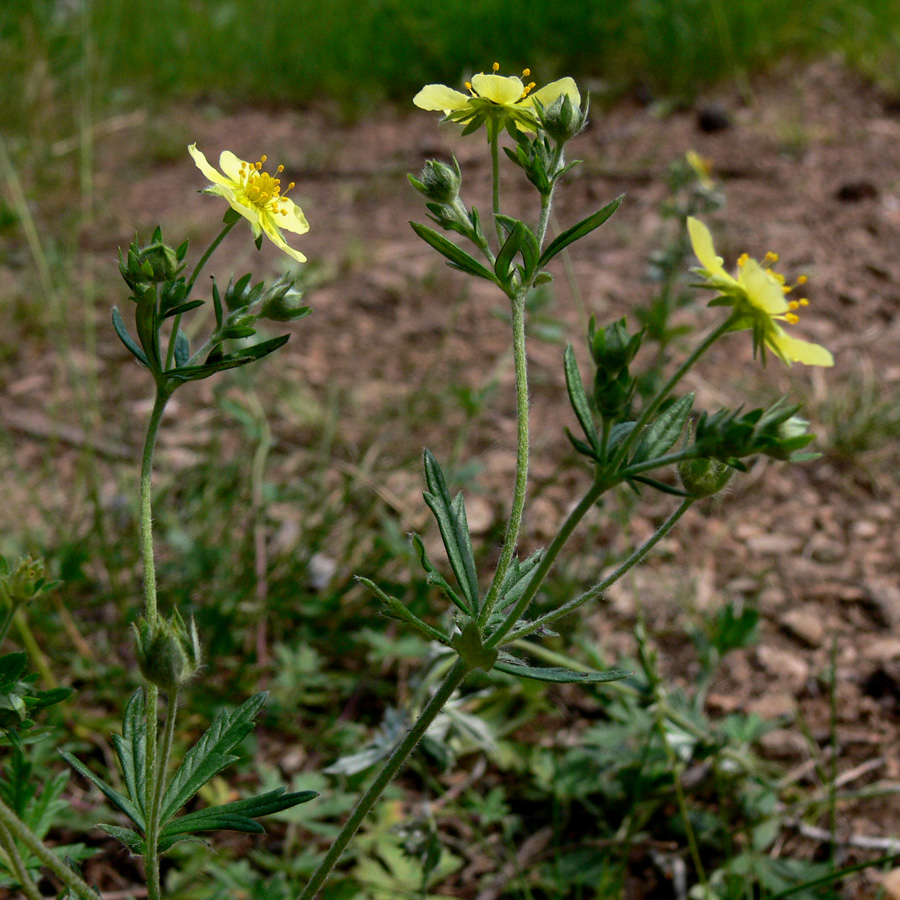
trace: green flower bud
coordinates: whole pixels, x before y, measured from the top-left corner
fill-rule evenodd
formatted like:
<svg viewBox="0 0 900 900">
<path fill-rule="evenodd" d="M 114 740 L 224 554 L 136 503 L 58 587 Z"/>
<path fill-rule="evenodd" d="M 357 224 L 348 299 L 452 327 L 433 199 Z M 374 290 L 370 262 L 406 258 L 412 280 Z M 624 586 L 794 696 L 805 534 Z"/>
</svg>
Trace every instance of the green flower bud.
<svg viewBox="0 0 900 900">
<path fill-rule="evenodd" d="M 458 163 L 453 156 L 453 167 L 438 160 L 427 160 L 418 180 L 411 175 L 407 175 L 410 183 L 428 199 L 436 203 L 450 205 L 457 199 L 461 183 L 461 175 Z"/>
<path fill-rule="evenodd" d="M 677 464 L 678 475 L 685 490 L 695 497 L 710 497 L 720 492 L 726 485 L 732 476 L 735 470 L 724 462 L 714 459 L 695 459 L 683 460 Z"/>
<path fill-rule="evenodd" d="M 28 602 L 43 588 L 46 582 L 44 575 L 44 559 L 35 559 L 28 556 L 19 559 L 11 570 L 3 559 L 5 573 L 0 574 L 0 593 L 15 607 Z"/>
<path fill-rule="evenodd" d="M 589 338 L 592 355 L 597 367 L 604 370 L 609 378 L 613 378 L 628 367 L 639 349 L 643 336 L 643 331 L 630 335 L 628 331 L 625 317 L 601 329 L 595 329 L 593 321 L 591 323 Z"/>
<path fill-rule="evenodd" d="M 137 657 L 140 670 L 147 681 L 172 695 L 184 684 L 196 675 L 201 663 L 201 653 L 196 626 L 193 617 L 187 626 L 177 609 L 169 620 L 160 617 L 151 622 L 142 618 L 134 626 Z"/>
<path fill-rule="evenodd" d="M 575 137 L 587 126 L 587 103 L 583 111 L 573 103 L 569 96 L 561 93 L 548 107 L 538 109 L 538 117 L 543 130 L 555 141 L 559 144 L 565 143 Z"/>
<path fill-rule="evenodd" d="M 141 272 L 144 281 L 152 283 L 160 283 L 173 280 L 181 269 L 178 262 L 175 250 L 162 242 L 158 241 L 145 245 L 139 252 L 138 258 Z"/>
<path fill-rule="evenodd" d="M 295 289 L 293 279 L 287 278 L 282 278 L 263 294 L 259 315 L 262 318 L 280 322 L 286 322 L 302 318 L 310 314 L 311 309 L 303 303 L 304 294 L 302 290 Z"/>
<path fill-rule="evenodd" d="M 629 376 L 627 369 L 611 376 L 605 369 L 598 368 L 595 375 L 594 384 L 594 398 L 598 411 L 604 418 L 612 420 L 616 418 L 625 411 L 633 395 L 636 385 L 635 379 Z"/>
</svg>

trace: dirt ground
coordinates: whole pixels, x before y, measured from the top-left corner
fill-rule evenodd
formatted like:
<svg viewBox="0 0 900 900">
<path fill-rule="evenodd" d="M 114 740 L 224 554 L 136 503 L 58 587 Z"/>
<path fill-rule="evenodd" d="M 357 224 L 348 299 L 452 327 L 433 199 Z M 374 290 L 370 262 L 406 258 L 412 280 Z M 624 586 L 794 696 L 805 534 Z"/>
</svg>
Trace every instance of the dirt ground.
<svg viewBox="0 0 900 900">
<path fill-rule="evenodd" d="M 746 333 L 721 342 L 688 381 L 700 408 L 768 402 L 787 390 L 807 402 L 807 415 L 827 446 L 835 423 L 816 420 L 820 414 L 855 413 L 867 386 L 879 404 L 899 396 L 900 103 L 830 62 L 754 82 L 753 100 L 743 102 L 727 87 L 673 113 L 626 98 L 606 111 L 595 109 L 590 127 L 570 148 L 585 163 L 560 190 L 555 214 L 561 228 L 626 191 L 626 201 L 609 224 L 578 245 L 571 262 L 587 309 L 603 321 L 623 314 L 649 295 L 644 261 L 660 241 L 666 167 L 690 148 L 709 158 L 728 203 L 711 219 L 725 257 L 779 251 L 781 272 L 808 275 L 810 305 L 795 333 L 830 347 L 837 361 L 833 371 L 755 364 Z M 211 237 L 213 199 L 195 193 L 203 181 L 187 157 L 170 155 L 168 147 L 196 141 L 213 161 L 222 149 L 283 163 L 312 227 L 293 243 L 311 258 L 313 316 L 299 325 L 279 364 L 315 392 L 337 382 L 354 398 L 344 423 L 350 437 L 378 397 L 406 394 L 426 379 L 452 378 L 478 387 L 499 371 L 501 388 L 468 445 L 485 456 L 480 495 L 473 500 L 473 530 L 486 534 L 502 516 L 514 465 L 513 386 L 506 325 L 495 313 L 501 301 L 490 289 L 446 268 L 414 235 L 406 222 L 425 219 L 420 199 L 404 179 L 429 156 L 456 154 L 463 170 L 465 202 L 488 209 L 489 160 L 481 137 L 461 138 L 429 113 L 391 107 L 370 121 L 343 126 L 323 111 L 248 109 L 230 113 L 200 106 L 174 108 L 152 123 L 138 119 L 98 142 L 97 225 L 84 239 L 85 251 L 105 268 L 138 226 Z M 801 715 L 817 742 L 828 743 L 829 706 L 824 677 L 836 641 L 838 752 L 848 788 L 900 780 L 900 578 L 898 453 L 896 441 L 877 446 L 851 461 L 832 453 L 801 467 L 759 462 L 723 498 L 692 510 L 648 565 L 597 607 L 587 620 L 611 656 L 634 649 L 628 627 L 640 605 L 652 628 L 664 634 L 688 603 L 701 610 L 741 598 L 758 603 L 763 619 L 761 643 L 730 657 L 708 700 L 715 711 L 754 710 L 767 717 Z M 587 475 L 572 471 L 559 476 L 554 461 L 567 447 L 562 428 L 575 422 L 565 401 L 560 345 L 533 340 L 531 367 L 537 498 L 526 522 L 525 546 L 545 542 Z M 900 811 L 889 795 L 846 810 L 839 824 L 842 837 L 900 835 Z M 0 412 L 26 453 L 41 413 L 27 408 L 35 384 L 21 372 L 11 379 Z M 768 754 L 797 762 L 796 778 L 810 780 L 807 743 L 798 730 L 785 728 L 766 736 Z M 584 364 L 582 322 L 560 265 L 552 315 L 564 322 Z M 99 366 L 119 379 L 116 391 L 136 404 L 138 378 L 121 347 L 102 351 Z M 671 498 L 648 498 L 633 523 L 628 542 L 645 537 L 672 507 Z M 233 241 L 236 272 L 282 265 L 276 254 Z M 417 472 L 393 475 L 389 488 L 415 516 L 422 515 Z M 502 187 L 512 212 L 534 217 L 533 198 L 510 168 Z M 712 107 L 726 114 L 729 126 L 710 132 L 700 128 L 699 111 Z M 428 426 L 420 438 L 440 455 L 455 439 Z M 138 437 L 112 424 L 99 438 L 130 449 Z M 615 549 L 625 550 L 627 537 L 610 528 L 601 532 Z M 290 441 L 289 424 L 274 422 L 277 438 Z M 711 324 L 715 314 L 700 307 L 689 314 Z M 35 361 L 21 347 L 13 365 Z"/>
</svg>

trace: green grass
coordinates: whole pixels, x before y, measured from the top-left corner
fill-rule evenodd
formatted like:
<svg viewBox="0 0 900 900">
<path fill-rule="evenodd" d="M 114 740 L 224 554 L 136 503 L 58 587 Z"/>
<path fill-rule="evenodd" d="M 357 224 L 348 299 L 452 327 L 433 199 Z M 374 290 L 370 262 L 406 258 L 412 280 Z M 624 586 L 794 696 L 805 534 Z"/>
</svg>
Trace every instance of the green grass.
<svg viewBox="0 0 900 900">
<path fill-rule="evenodd" d="M 177 96 L 216 98 L 238 105 L 333 101 L 355 112 L 374 111 L 383 99 L 407 100 L 421 84 L 436 81 L 459 84 L 465 76 L 499 61 L 505 73 L 530 66 L 538 82 L 563 74 L 601 79 L 612 94 L 639 83 L 660 95 L 686 96 L 720 79 L 734 79 L 745 91 L 747 74 L 767 68 L 787 55 L 810 57 L 838 52 L 871 76 L 896 84 L 900 51 L 900 9 L 896 0 L 815 0 L 802 4 L 784 0 L 615 0 L 554 3 L 549 0 L 486 0 L 480 2 L 413 0 L 331 0 L 326 4 L 305 0 L 194 2 L 183 0 L 133 3 L 122 0 L 86 0 L 84 6 L 49 0 L 8 0 L 0 8 L 0 41 L 8 99 L 0 116 L 6 125 L 28 121 L 31 132 L 54 127 L 45 105 L 48 94 L 71 93 L 76 114 L 89 84 L 94 98 L 127 104 Z"/>
</svg>

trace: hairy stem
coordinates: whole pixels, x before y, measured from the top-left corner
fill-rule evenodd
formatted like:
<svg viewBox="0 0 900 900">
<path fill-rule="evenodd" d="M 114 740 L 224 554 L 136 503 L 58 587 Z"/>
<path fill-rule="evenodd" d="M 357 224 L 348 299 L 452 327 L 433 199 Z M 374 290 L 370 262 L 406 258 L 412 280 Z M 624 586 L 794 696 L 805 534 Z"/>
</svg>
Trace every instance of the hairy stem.
<svg viewBox="0 0 900 900">
<path fill-rule="evenodd" d="M 479 624 L 483 627 L 494 608 L 502 585 L 516 549 L 524 508 L 527 488 L 529 453 L 529 408 L 527 362 L 525 330 L 525 291 L 521 290 L 512 300 L 513 343 L 517 405 L 517 458 L 513 502 L 504 543 L 491 585 L 479 618 Z"/>
<path fill-rule="evenodd" d="M 80 900 L 101 900 L 98 894 L 90 888 L 77 872 L 70 868 L 33 834 L 6 803 L 0 800 L 0 825 L 7 829 L 12 836 L 20 842 Z"/>
<path fill-rule="evenodd" d="M 145 618 L 152 623 L 157 617 L 157 598 L 152 526 L 152 467 L 153 455 L 160 424 L 165 407 L 170 395 L 169 392 L 158 388 L 148 426 L 142 457 L 140 488 L 140 536 L 144 573 Z"/>
<path fill-rule="evenodd" d="M 492 173 L 492 207 L 494 223 L 500 248 L 502 248 L 504 241 L 502 227 L 498 217 L 500 213 L 500 181 L 499 158 L 499 143 L 498 122 L 489 122 L 489 140 L 491 153 Z"/>
<path fill-rule="evenodd" d="M 0 847 L 7 859 L 10 870 L 18 881 L 21 889 L 27 900 L 43 900 L 42 896 L 30 875 L 19 852 L 14 839 L 5 825 L 0 825 Z"/>
<path fill-rule="evenodd" d="M 666 536 L 689 508 L 696 502 L 694 498 L 686 498 L 659 528 L 654 535 L 638 548 L 609 575 L 582 594 L 559 607 L 516 629 L 509 634 L 505 643 L 509 643 L 533 633 L 572 612 L 586 603 L 597 598 L 602 592 L 610 587 L 646 556 L 661 539 Z M 580 503 L 569 517 L 570 520 L 581 507 Z M 493 646 L 496 635 L 487 643 Z M 535 570 L 535 575 L 539 575 L 539 570 Z M 529 582 L 529 591 L 533 587 Z"/>
<path fill-rule="evenodd" d="M 404 739 L 393 751 L 369 788 L 360 800 L 331 846 L 328 852 L 297 900 L 312 900 L 321 888 L 341 856 L 344 850 L 384 790 L 406 761 L 438 714 L 469 671 L 469 665 L 459 657 L 447 673 L 439 686 Z"/>
<path fill-rule="evenodd" d="M 161 824 L 160 818 L 162 801 L 166 784 L 166 778 L 173 740 L 178 704 L 178 690 L 169 699 L 161 752 L 157 754 L 154 750 L 154 777 L 152 783 L 148 783 L 147 827 L 146 836 L 145 866 L 148 883 L 148 900 L 154 900 L 161 897 L 161 890 L 158 847 Z M 154 695 L 157 688 L 153 687 Z M 148 743 L 148 756 L 150 748 Z"/>
</svg>

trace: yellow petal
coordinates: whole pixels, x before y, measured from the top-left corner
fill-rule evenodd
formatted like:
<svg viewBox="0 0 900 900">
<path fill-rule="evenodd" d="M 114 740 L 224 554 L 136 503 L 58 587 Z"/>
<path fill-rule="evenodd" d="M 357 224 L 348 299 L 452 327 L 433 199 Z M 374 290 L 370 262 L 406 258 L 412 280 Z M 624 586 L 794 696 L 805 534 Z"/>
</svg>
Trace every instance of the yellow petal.
<svg viewBox="0 0 900 900">
<path fill-rule="evenodd" d="M 278 214 L 273 218 L 279 228 L 298 234 L 303 234 L 309 231 L 309 224 L 301 208 L 295 204 L 288 198 L 282 198 L 279 202 L 279 207 L 285 209 L 285 214 Z"/>
<path fill-rule="evenodd" d="M 581 103 L 581 96 L 575 81 L 570 77 L 566 77 L 548 84 L 531 94 L 523 101 L 523 105 L 532 103 L 535 98 L 545 107 L 549 106 L 561 95 L 568 96 L 574 107 L 580 109 Z"/>
<path fill-rule="evenodd" d="M 222 184 L 226 182 L 221 173 L 211 166 L 202 152 L 197 147 L 195 143 L 188 147 L 189 152 L 196 165 L 207 179 L 214 184 Z"/>
<path fill-rule="evenodd" d="M 440 111 L 447 112 L 465 107 L 471 98 L 467 95 L 444 85 L 436 84 L 430 84 L 422 88 L 413 99 L 413 103 L 419 108 L 430 111 Z"/>
<path fill-rule="evenodd" d="M 688 217 L 687 224 L 693 250 L 704 269 L 711 275 L 731 283 L 736 283 L 735 279 L 723 269 L 723 259 L 716 254 L 711 234 L 707 226 L 696 218 Z"/>
<path fill-rule="evenodd" d="M 500 105 L 511 105 L 521 99 L 524 91 L 524 86 L 521 80 L 515 76 L 502 76 L 495 74 L 481 74 L 472 76 L 472 89 L 480 97 Z"/>
<path fill-rule="evenodd" d="M 789 307 L 780 283 L 754 259 L 748 258 L 741 268 L 740 277 L 740 283 L 745 289 L 748 299 L 753 306 L 771 316 L 780 315 L 788 311 Z"/>
<path fill-rule="evenodd" d="M 300 252 L 291 247 L 287 244 L 282 236 L 278 227 L 274 224 L 272 216 L 268 213 L 263 213 L 260 218 L 262 229 L 274 245 L 298 262 L 306 262 L 307 258 Z"/>
<path fill-rule="evenodd" d="M 245 165 L 249 167 L 249 164 L 241 160 L 234 154 L 230 151 L 225 150 L 220 155 L 219 163 L 220 167 L 227 177 L 231 179 L 233 182 L 240 183 L 241 179 L 241 166 Z"/>
<path fill-rule="evenodd" d="M 783 358 L 791 362 L 797 362 L 807 365 L 830 367 L 834 365 L 834 360 L 832 355 L 827 349 L 820 345 L 790 336 L 782 329 L 778 327 L 775 333 L 771 335 L 768 341 L 776 353 Z"/>
</svg>

